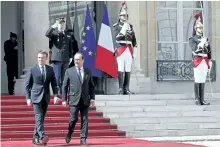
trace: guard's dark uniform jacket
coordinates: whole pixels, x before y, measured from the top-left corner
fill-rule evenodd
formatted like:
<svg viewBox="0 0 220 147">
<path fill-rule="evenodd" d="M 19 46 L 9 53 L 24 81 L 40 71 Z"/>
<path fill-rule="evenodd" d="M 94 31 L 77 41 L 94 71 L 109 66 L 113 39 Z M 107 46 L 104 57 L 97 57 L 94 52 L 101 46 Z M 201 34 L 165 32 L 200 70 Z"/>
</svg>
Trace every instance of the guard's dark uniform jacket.
<svg viewBox="0 0 220 147">
<path fill-rule="evenodd" d="M 209 43 L 208 46 L 203 49 L 199 48 L 201 49 L 198 49 L 198 46 L 201 41 L 199 40 L 203 37 L 201 36 L 194 35 L 194 36 L 189 38 L 189 44 L 192 49 L 192 57 L 194 66 L 196 67 L 201 63 L 202 59 L 206 59 L 205 60 L 209 68 L 209 64 L 208 60 L 212 59 L 211 58 L 211 48 Z M 207 57 L 203 57 L 198 54 L 207 54 Z"/>
<path fill-rule="evenodd" d="M 73 58 L 73 54 L 72 39 L 70 33 L 69 33 L 66 31 L 64 31 L 64 34 L 60 32 L 57 28 L 55 29 L 51 27 L 46 33 L 46 35 L 50 40 L 53 45 L 51 48 L 52 52 L 51 59 L 51 61 L 58 61 L 65 62 L 69 62 L 69 58 Z"/>
<path fill-rule="evenodd" d="M 121 34 L 120 32 L 122 28 L 124 23 L 120 22 L 117 22 L 119 23 L 115 23 L 113 26 L 114 28 L 114 32 L 116 40 L 116 45 L 115 43 L 116 51 L 116 55 L 119 56 L 120 54 L 117 50 L 117 48 L 120 48 L 124 46 L 129 46 L 132 50 L 133 53 L 133 46 L 134 48 L 137 44 L 134 29 L 133 31 L 133 26 L 130 24 L 129 23 L 131 30 L 127 30 L 125 35 Z"/>
<path fill-rule="evenodd" d="M 5 54 L 4 59 L 6 63 L 7 67 L 8 86 L 8 93 L 11 95 L 15 94 L 14 93 L 14 83 L 15 85 L 14 77 L 18 78 L 18 55 L 17 50 L 13 49 L 18 45 L 17 41 L 15 42 L 10 41 L 12 40 L 7 40 L 6 42 L 5 40 L 4 46 L 4 50 Z"/>
</svg>

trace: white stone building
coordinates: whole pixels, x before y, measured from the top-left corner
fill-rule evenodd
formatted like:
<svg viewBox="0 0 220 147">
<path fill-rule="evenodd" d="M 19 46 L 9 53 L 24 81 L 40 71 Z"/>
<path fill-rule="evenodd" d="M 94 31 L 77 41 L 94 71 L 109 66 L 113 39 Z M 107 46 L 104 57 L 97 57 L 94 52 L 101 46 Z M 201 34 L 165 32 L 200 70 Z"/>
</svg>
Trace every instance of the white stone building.
<svg viewBox="0 0 220 147">
<path fill-rule="evenodd" d="M 131 83 L 131 90 L 138 93 L 189 93 L 193 92 L 192 75 L 192 68 L 190 65 L 191 55 L 191 51 L 188 45 L 188 38 L 191 36 L 194 22 L 193 14 L 199 11 L 203 11 L 205 35 L 209 37 L 211 41 L 212 51 L 212 56 L 215 63 L 211 77 L 212 81 L 213 92 L 220 92 L 220 80 L 219 76 L 220 72 L 218 66 L 220 63 L 220 30 L 219 26 L 220 22 L 220 2 L 216 1 L 205 1 L 202 3 L 198 1 L 160 1 L 162 2 L 127 1 L 128 7 L 129 21 L 133 24 L 137 39 L 138 45 L 138 53 L 135 62 L 134 70 Z M 104 2 L 95 1 L 81 2 L 76 2 L 72 1 L 68 2 L 63 1 L 61 2 L 37 2 L 27 1 L 23 2 L 15 1 L 1 1 L 1 22 L 5 21 L 1 25 L 1 94 L 7 93 L 7 83 L 6 66 L 3 59 L 4 55 L 4 43 L 9 37 L 9 32 L 14 32 L 18 34 L 19 50 L 19 75 L 22 75 L 22 70 L 31 66 L 37 62 L 36 54 L 40 49 L 49 50 L 49 40 L 45 37 L 45 33 L 56 17 L 63 16 L 68 18 L 68 26 L 72 28 L 75 18 L 75 13 L 77 10 L 78 25 L 80 34 L 83 28 L 85 16 L 86 4 L 90 6 L 92 12 L 94 28 L 97 36 L 99 32 L 102 19 Z M 117 79 L 112 79 L 108 78 L 107 80 L 99 80 L 98 90 L 106 93 L 107 88 L 107 94 L 112 94 L 116 92 L 117 85 Z M 111 26 L 116 22 L 122 2 L 112 1 L 107 2 Z M 207 92 L 209 92 L 209 88 L 207 85 Z M 78 40 L 80 45 L 80 35 Z"/>
</svg>

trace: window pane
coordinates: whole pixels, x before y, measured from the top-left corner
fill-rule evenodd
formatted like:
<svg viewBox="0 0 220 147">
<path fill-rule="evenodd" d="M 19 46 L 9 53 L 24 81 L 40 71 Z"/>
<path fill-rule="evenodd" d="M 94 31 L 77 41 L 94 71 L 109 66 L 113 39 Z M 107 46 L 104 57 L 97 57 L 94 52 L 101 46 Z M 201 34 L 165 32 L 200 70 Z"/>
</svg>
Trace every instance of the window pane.
<svg viewBox="0 0 220 147">
<path fill-rule="evenodd" d="M 193 32 L 193 26 L 195 21 L 194 16 L 196 13 L 201 12 L 197 10 L 193 10 L 187 9 L 189 10 L 184 9 L 186 10 L 183 10 L 183 40 L 184 42 L 188 42 L 189 37 L 191 37 Z"/>
<path fill-rule="evenodd" d="M 157 11 L 157 18 L 158 40 L 161 41 L 177 41 L 177 11 L 175 10 L 170 10 L 160 9 L 158 10 Z"/>
<path fill-rule="evenodd" d="M 158 60 L 178 60 L 178 44 L 176 43 L 177 44 L 173 43 L 158 43 L 158 50 L 157 54 Z"/>
<path fill-rule="evenodd" d="M 183 8 L 201 8 L 203 7 L 203 3 L 202 1 L 183 1 Z M 202 7 L 201 7 L 201 6 L 202 6 Z"/>
<path fill-rule="evenodd" d="M 157 3 L 157 7 L 167 7 L 170 8 L 168 7 L 173 8 L 177 8 L 177 2 L 175 1 L 158 1 Z"/>
</svg>

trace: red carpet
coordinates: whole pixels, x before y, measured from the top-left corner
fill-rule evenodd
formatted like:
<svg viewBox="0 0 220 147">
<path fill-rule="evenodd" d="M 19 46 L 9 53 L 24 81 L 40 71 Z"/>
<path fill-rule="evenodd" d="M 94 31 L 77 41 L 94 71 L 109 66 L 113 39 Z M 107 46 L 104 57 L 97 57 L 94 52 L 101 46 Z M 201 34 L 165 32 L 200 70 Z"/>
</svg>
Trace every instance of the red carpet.
<svg viewBox="0 0 220 147">
<path fill-rule="evenodd" d="M 6 141 L 11 140 L 30 139 L 33 137 L 34 123 L 34 115 L 32 107 L 28 107 L 24 96 L 1 96 L 1 140 Z M 45 132 L 47 136 L 52 139 L 61 137 L 62 138 L 66 137 L 68 127 L 69 115 L 68 107 L 64 108 L 61 104 L 57 105 L 52 104 L 54 103 L 51 95 L 51 99 L 47 114 L 45 118 Z M 109 118 L 104 118 L 102 112 L 97 112 L 95 108 L 90 108 L 89 115 L 89 126 L 88 137 L 125 137 L 125 132 L 117 130 L 117 124 L 111 124 Z M 79 120 L 76 126 L 75 132 L 73 136 L 78 138 L 80 135 L 80 113 L 79 115 Z"/>
<path fill-rule="evenodd" d="M 205 147 L 203 146 L 186 144 L 170 143 L 155 143 L 147 141 L 133 139 L 123 138 L 106 138 L 92 139 L 90 138 L 86 141 L 88 142 L 88 146 L 95 147 Z M 64 140 L 65 139 L 60 139 L 56 140 L 50 140 L 48 143 L 47 147 L 69 147 L 71 146 L 76 147 L 80 147 L 79 143 L 79 139 L 72 139 L 70 143 L 71 144 L 66 144 Z M 30 140 L 28 141 L 3 141 L 1 145 L 3 146 L 1 147 L 17 147 L 15 146 L 24 147 L 36 147 L 36 145 L 33 145 Z"/>
</svg>

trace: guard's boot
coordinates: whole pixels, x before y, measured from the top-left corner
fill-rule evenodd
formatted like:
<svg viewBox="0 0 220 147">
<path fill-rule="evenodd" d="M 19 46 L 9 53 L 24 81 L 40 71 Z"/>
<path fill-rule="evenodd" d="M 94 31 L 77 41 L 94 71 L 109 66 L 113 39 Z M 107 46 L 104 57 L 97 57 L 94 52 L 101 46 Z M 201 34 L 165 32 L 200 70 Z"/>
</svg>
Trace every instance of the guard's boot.
<svg viewBox="0 0 220 147">
<path fill-rule="evenodd" d="M 196 105 L 202 105 L 200 98 L 199 87 L 199 83 L 194 83 L 194 88 L 195 98 L 196 102 L 195 100 Z"/>
<path fill-rule="evenodd" d="M 129 95 L 127 94 L 131 95 L 129 94 L 134 94 L 134 92 L 132 92 L 129 90 L 130 78 L 130 72 L 125 72 L 124 83 L 123 88 L 124 86 L 124 95 Z"/>
<path fill-rule="evenodd" d="M 204 99 L 205 83 L 200 83 L 199 89 L 201 90 L 199 90 L 200 94 L 200 100 L 202 105 L 210 105 L 210 103 L 206 102 Z"/>
<path fill-rule="evenodd" d="M 118 76 L 119 88 L 119 93 L 117 94 L 122 95 L 123 95 L 123 76 L 124 78 L 123 72 L 118 72 Z"/>
</svg>

